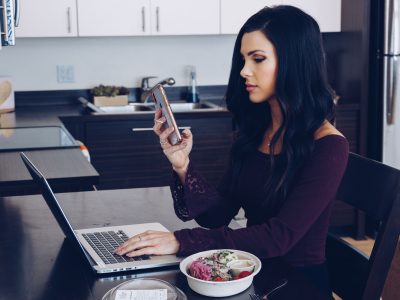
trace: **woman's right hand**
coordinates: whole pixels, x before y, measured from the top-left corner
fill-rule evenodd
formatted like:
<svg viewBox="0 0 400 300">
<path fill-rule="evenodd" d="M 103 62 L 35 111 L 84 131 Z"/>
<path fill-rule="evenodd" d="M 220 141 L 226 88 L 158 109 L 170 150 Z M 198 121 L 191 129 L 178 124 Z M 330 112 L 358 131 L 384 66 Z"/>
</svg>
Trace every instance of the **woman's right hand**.
<svg viewBox="0 0 400 300">
<path fill-rule="evenodd" d="M 186 172 L 189 162 L 189 155 L 191 151 L 193 144 L 193 137 L 189 129 L 185 129 L 182 133 L 182 142 L 176 145 L 171 145 L 167 137 L 175 130 L 171 127 L 164 130 L 163 125 L 166 121 L 166 118 L 162 114 L 161 108 L 155 112 L 155 123 L 153 129 L 155 133 L 159 136 L 161 148 L 162 148 L 164 153 L 172 165 L 173 169 L 179 173 L 182 172 Z"/>
</svg>

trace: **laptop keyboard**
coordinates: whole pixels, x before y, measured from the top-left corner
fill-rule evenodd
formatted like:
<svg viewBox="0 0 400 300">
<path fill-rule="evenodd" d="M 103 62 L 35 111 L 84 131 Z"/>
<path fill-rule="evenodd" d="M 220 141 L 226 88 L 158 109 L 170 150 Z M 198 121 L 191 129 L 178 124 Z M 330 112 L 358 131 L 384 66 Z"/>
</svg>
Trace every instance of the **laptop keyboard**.
<svg viewBox="0 0 400 300">
<path fill-rule="evenodd" d="M 117 231 L 118 232 L 113 231 L 97 232 L 93 233 L 83 234 L 82 235 L 103 261 L 106 264 L 111 264 L 128 262 L 146 260 L 150 259 L 149 255 L 145 255 L 134 257 L 121 256 L 112 252 L 123 243 L 128 240 L 128 236 L 121 230 Z"/>
</svg>

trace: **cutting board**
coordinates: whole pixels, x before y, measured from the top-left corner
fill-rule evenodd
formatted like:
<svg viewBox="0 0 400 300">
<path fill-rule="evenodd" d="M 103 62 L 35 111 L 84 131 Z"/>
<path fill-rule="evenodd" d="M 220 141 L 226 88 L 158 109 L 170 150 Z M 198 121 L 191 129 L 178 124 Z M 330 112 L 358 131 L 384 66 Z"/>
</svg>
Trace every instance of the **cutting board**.
<svg viewBox="0 0 400 300">
<path fill-rule="evenodd" d="M 11 78 L 9 77 L 0 76 L 0 113 L 9 112 L 15 110 L 15 106 L 14 93 Z"/>
</svg>

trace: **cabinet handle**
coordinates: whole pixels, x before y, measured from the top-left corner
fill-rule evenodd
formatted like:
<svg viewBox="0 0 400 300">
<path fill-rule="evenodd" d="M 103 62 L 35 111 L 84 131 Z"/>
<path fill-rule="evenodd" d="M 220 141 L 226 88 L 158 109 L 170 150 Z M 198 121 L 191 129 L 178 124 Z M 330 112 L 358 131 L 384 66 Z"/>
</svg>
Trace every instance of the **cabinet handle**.
<svg viewBox="0 0 400 300">
<path fill-rule="evenodd" d="M 19 26 L 20 14 L 20 0 L 16 0 L 15 3 L 15 9 L 14 7 L 15 11 L 15 22 L 14 26 L 17 27 Z"/>
<path fill-rule="evenodd" d="M 142 31 L 144 32 L 146 31 L 145 22 L 145 8 L 143 5 L 142 10 Z"/>
<path fill-rule="evenodd" d="M 153 131 L 153 128 L 132 128 L 132 131 L 135 132 L 149 131 Z"/>
<path fill-rule="evenodd" d="M 160 21 L 159 16 L 160 8 L 158 7 L 156 7 L 156 31 L 159 32 L 160 30 Z"/>
<path fill-rule="evenodd" d="M 68 7 L 67 10 L 67 32 L 70 33 L 71 33 L 71 7 Z"/>
<path fill-rule="evenodd" d="M 0 45 L 1 43 L 1 35 L 4 34 L 4 39 L 7 43 L 8 40 L 7 35 L 7 24 L 6 7 L 5 0 L 2 0 L 0 3 L 0 8 L 2 9 L 3 15 L 3 28 L 1 28 L 1 23 L 0 26 Z"/>
<path fill-rule="evenodd" d="M 135 132 L 153 131 L 153 128 L 132 128 L 132 131 Z M 185 126 L 181 127 L 177 127 L 179 128 L 179 130 L 189 129 L 190 131 L 191 127 L 189 126 Z"/>
</svg>

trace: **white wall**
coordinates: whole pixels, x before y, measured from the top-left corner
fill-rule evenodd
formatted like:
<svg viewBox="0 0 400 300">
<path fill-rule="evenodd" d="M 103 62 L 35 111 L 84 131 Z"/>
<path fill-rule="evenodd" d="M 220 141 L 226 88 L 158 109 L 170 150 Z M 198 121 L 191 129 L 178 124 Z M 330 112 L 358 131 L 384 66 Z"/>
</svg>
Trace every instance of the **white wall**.
<svg viewBox="0 0 400 300">
<path fill-rule="evenodd" d="M 52 90 L 77 89 L 87 89 L 99 84 L 123 85 L 129 87 L 140 87 L 140 77 L 154 75 L 160 80 L 171 76 L 175 78 L 178 86 L 188 85 L 189 81 L 187 65 L 195 65 L 197 69 L 197 85 L 220 85 L 227 84 L 235 36 L 229 35 L 217 36 L 177 36 L 155 37 L 113 37 L 91 38 L 33 38 L 17 39 L 17 45 L 12 47 L 4 47 L 0 52 L 0 75 L 12 75 L 15 91 Z M 57 65 L 73 65 L 75 81 L 74 83 L 57 83 Z"/>
</svg>

